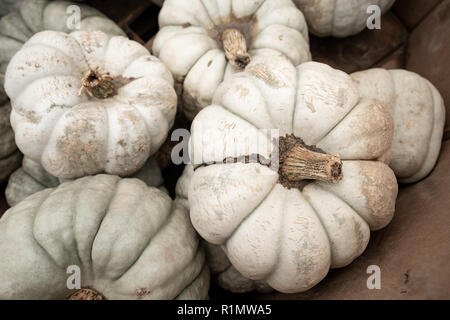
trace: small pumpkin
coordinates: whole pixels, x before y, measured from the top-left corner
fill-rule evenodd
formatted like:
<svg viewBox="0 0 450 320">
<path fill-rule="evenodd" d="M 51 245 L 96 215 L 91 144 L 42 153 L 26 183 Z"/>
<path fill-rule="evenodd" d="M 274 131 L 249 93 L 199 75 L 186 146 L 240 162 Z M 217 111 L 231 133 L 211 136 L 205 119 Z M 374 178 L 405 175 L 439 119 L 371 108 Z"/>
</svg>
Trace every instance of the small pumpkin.
<svg viewBox="0 0 450 320">
<path fill-rule="evenodd" d="M 210 104 L 214 93 L 219 84 L 230 74 L 239 71 L 247 65 L 251 59 L 258 55 L 261 48 L 270 48 L 286 55 L 296 65 L 311 59 L 309 48 L 308 30 L 303 15 L 295 6 L 291 0 L 222 0 L 205 1 L 197 0 L 165 0 L 159 15 L 159 22 L 160 30 L 153 41 L 153 53 L 167 65 L 174 76 L 182 103 L 183 110 L 188 118 L 192 119 L 201 109 Z"/>
<path fill-rule="evenodd" d="M 242 73 L 237 73 L 220 85 L 213 99 L 213 105 L 204 108 L 193 121 L 189 145 L 190 157 L 195 169 L 188 191 L 191 220 L 195 228 L 206 241 L 221 246 L 237 271 L 247 278 L 264 282 L 276 290 L 287 293 L 302 292 L 312 287 L 325 277 L 329 269 L 346 266 L 363 252 L 369 240 L 371 230 L 377 230 L 387 225 L 393 216 L 398 188 L 394 172 L 383 162 L 378 160 L 392 147 L 393 123 L 389 111 L 377 102 L 361 98 L 355 84 L 350 76 L 321 63 L 307 62 L 296 67 L 283 55 L 267 55 L 255 58 Z M 279 167 L 272 165 L 278 158 Z"/>
<path fill-rule="evenodd" d="M 22 160 L 22 167 L 18 169 L 9 177 L 8 184 L 5 191 L 6 200 L 9 205 L 13 206 L 29 196 L 44 189 L 56 187 L 61 183 L 67 181 L 62 181 L 45 171 L 41 165 L 26 157 Z M 154 158 L 150 158 L 144 166 L 129 178 L 138 178 L 150 186 L 157 187 L 164 191 L 162 174 Z"/>
<path fill-rule="evenodd" d="M 72 5 L 77 5 L 80 9 L 80 23 L 78 31 L 91 31 L 100 30 L 113 35 L 126 35 L 113 21 L 97 10 L 87 5 L 73 2 L 65 1 L 31 0 L 23 0 L 21 1 L 15 1 L 17 9 L 0 19 L 0 73 L 4 73 L 7 65 L 16 52 L 20 50 L 24 43 L 32 37 L 36 33 L 46 30 L 51 30 L 65 32 L 70 32 L 74 30 L 69 29 L 67 8 Z M 0 83 L 3 88 L 3 77 L 0 77 Z"/>
<path fill-rule="evenodd" d="M 53 189 L 47 189 L 34 194 L 7 211 L 0 220 L 0 249 L 2 256 L 0 263 L 0 299 L 63 299 L 70 296 L 78 298 L 93 296 L 109 299 L 204 299 L 208 297 L 209 283 L 209 273 L 198 237 L 190 222 L 188 212 L 178 200 L 172 201 L 166 193 L 147 185 L 138 179 L 122 179 L 117 176 L 99 174 L 64 183 Z M 68 266 L 79 266 L 82 292 L 68 288 Z"/>
<path fill-rule="evenodd" d="M 352 77 L 355 81 L 362 97 L 376 100 L 388 108 L 394 121 L 394 132 L 392 148 L 388 158 L 392 159 L 389 164 L 395 173 L 399 181 L 403 183 L 412 183 L 422 179 L 430 173 L 438 159 L 445 123 L 445 107 L 443 99 L 437 89 L 427 80 L 416 73 L 404 70 L 387 70 L 379 68 L 352 73 Z"/>
<path fill-rule="evenodd" d="M 11 173 L 18 167 L 20 166 L 20 162 L 22 158 L 22 154 L 18 151 L 14 141 L 14 134 L 9 120 L 11 109 L 10 103 L 6 101 L 0 104 L 0 183 L 6 180 Z M 0 100 L 1 102 L 1 92 L 0 94 Z"/>
<path fill-rule="evenodd" d="M 213 277 L 219 286 L 224 289 L 234 293 L 245 293 L 255 291 L 262 293 L 269 293 L 273 291 L 273 289 L 263 281 L 256 281 L 243 277 L 231 263 L 223 250 L 220 246 L 203 241 L 206 255 L 206 260 Z M 189 208 L 188 193 L 190 181 L 194 172 L 192 165 L 187 164 L 183 172 L 176 185 L 176 191 L 177 199 L 182 200 L 187 209 Z"/>
<path fill-rule="evenodd" d="M 295 4 L 304 14 L 311 33 L 321 37 L 327 36 L 342 37 L 350 36 L 360 32 L 366 28 L 368 18 L 375 13 L 373 11 L 367 12 L 369 6 L 374 5 L 380 7 L 380 13 L 383 14 L 388 11 L 396 0 L 360 0 L 356 1 L 342 0 L 294 0 Z"/>
<path fill-rule="evenodd" d="M 12 103 L 11 121 L 17 145 L 26 156 L 42 165 L 46 171 L 59 178 L 69 179 L 103 172 L 123 176 L 128 176 L 139 170 L 163 143 L 174 121 L 176 110 L 177 98 L 173 85 L 173 78 L 163 63 L 153 56 L 140 44 L 121 36 L 111 36 L 99 31 L 88 32 L 78 31 L 69 34 L 52 31 L 44 31 L 34 35 L 10 61 L 6 72 L 5 89 Z"/>
</svg>

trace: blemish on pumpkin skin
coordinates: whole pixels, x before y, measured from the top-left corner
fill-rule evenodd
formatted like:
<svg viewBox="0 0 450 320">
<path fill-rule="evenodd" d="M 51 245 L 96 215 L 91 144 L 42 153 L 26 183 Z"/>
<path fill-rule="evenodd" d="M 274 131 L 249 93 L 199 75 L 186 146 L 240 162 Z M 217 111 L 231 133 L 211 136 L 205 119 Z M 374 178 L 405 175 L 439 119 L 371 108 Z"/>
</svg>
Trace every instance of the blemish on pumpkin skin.
<svg viewBox="0 0 450 320">
<path fill-rule="evenodd" d="M 239 97 L 242 98 L 246 97 L 249 93 L 249 89 L 244 87 L 244 86 L 240 84 L 241 85 L 236 86 L 236 92 L 239 92 Z"/>
<path fill-rule="evenodd" d="M 211 66 L 213 61 L 211 59 L 208 63 L 207 67 L 210 67 Z"/>
</svg>

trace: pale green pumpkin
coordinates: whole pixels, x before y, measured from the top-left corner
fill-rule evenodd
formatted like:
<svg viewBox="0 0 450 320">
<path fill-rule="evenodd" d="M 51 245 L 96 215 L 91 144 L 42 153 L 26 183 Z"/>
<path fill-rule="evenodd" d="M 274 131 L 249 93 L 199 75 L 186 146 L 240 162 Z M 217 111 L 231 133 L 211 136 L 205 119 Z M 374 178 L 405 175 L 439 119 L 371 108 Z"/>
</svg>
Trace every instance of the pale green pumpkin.
<svg viewBox="0 0 450 320">
<path fill-rule="evenodd" d="M 64 183 L 53 189 L 47 189 L 34 194 L 7 211 L 0 220 L 0 251 L 2 255 L 0 262 L 0 299 L 65 299 L 76 291 L 67 287 L 68 277 L 72 274 L 67 272 L 68 266 L 78 266 L 80 270 L 81 288 L 93 289 L 108 299 L 204 299 L 208 297 L 209 273 L 198 237 L 191 224 L 187 210 L 178 200 L 172 201 L 166 193 L 154 187 L 149 187 L 138 179 L 122 179 L 116 176 L 102 174 Z"/>
</svg>

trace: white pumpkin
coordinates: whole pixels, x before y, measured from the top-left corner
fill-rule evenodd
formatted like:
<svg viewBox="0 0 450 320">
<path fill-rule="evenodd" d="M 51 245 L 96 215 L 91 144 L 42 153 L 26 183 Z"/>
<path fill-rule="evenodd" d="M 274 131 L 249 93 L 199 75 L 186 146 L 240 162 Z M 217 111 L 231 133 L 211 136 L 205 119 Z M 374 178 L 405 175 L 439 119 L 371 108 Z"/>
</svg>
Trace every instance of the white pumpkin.
<svg viewBox="0 0 450 320">
<path fill-rule="evenodd" d="M 393 216 L 398 187 L 394 173 L 385 163 L 378 161 L 391 147 L 393 132 L 392 118 L 388 110 L 378 103 L 360 97 L 356 86 L 350 76 L 321 63 L 308 62 L 296 67 L 283 55 L 268 54 L 254 59 L 242 73 L 235 74 L 218 87 L 212 105 L 202 110 L 193 121 L 189 146 L 191 160 L 195 168 L 189 188 L 188 198 L 192 223 L 201 236 L 210 243 L 221 246 L 234 267 L 246 278 L 266 282 L 270 287 L 285 293 L 302 292 L 312 287 L 325 277 L 329 269 L 346 266 L 363 252 L 369 240 L 371 230 L 377 230 L 387 225 Z M 251 161 L 243 156 L 259 154 L 259 161 Z M 279 153 L 280 167 L 272 166 L 275 162 Z M 271 159 L 273 163 L 268 163 L 263 159 Z"/>
<path fill-rule="evenodd" d="M 8 150 L 13 147 L 14 139 L 9 139 L 13 133 L 9 121 L 10 106 L 4 88 L 4 73 L 9 62 L 12 57 L 34 33 L 45 30 L 70 31 L 67 25 L 68 17 L 67 8 L 71 5 L 76 4 L 80 9 L 80 30 L 102 30 L 111 34 L 124 35 L 124 33 L 114 22 L 110 20 L 99 11 L 86 5 L 67 1 L 26 0 L 20 1 L 0 0 L 0 16 L 9 12 L 6 16 L 0 18 L 0 141 L 2 144 L 2 151 L 0 151 L 0 181 L 6 179 L 9 174 L 19 166 L 22 158 L 17 148 L 14 145 L 14 151 Z M 8 148 L 7 154 L 3 153 Z"/>
<path fill-rule="evenodd" d="M 138 171 L 163 143 L 174 121 L 176 110 L 177 98 L 173 85 L 173 78 L 163 63 L 153 56 L 140 44 L 121 36 L 111 36 L 99 31 L 87 32 L 79 31 L 68 34 L 60 32 L 44 31 L 34 35 L 10 61 L 6 73 L 5 88 L 12 104 L 11 120 L 17 146 L 26 156 L 42 165 L 46 171 L 57 177 L 69 179 L 101 172 L 126 176 Z"/>
<path fill-rule="evenodd" d="M 67 12 L 68 6 L 75 5 L 80 8 L 80 27 L 79 31 L 91 31 L 100 30 L 110 34 L 119 35 L 126 35 L 113 21 L 97 10 L 87 5 L 73 2 L 65 1 L 31 0 L 22 0 L 18 9 L 1 18 L 0 21 L 0 73 L 4 73 L 7 65 L 13 56 L 33 34 L 46 30 L 51 30 L 65 32 L 69 32 L 74 31 L 69 28 L 68 23 L 71 14 Z M 0 83 L 3 88 L 3 80 L 0 76 Z"/>
<path fill-rule="evenodd" d="M 5 191 L 6 202 L 12 207 L 24 199 L 33 194 L 47 188 L 57 187 L 60 183 L 64 182 L 48 173 L 41 165 L 26 157 L 22 160 L 22 167 L 18 169 L 9 177 L 8 184 Z M 167 192 L 163 185 L 163 181 L 162 174 L 154 158 L 150 158 L 144 166 L 129 178 L 137 178 L 143 181 L 149 186 L 160 188 L 162 190 Z"/>
<path fill-rule="evenodd" d="M 14 133 L 11 127 L 9 119 L 11 110 L 10 102 L 6 102 L 0 102 L 0 179 L 0 183 L 6 180 L 11 173 L 19 166 L 22 158 L 22 154 L 18 151 L 14 141 Z M 0 101 L 1 101 L 1 93 L 0 95 Z"/>
<path fill-rule="evenodd" d="M 296 65 L 311 59 L 307 27 L 303 15 L 290 0 L 213 0 L 209 1 L 195 0 L 165 0 L 159 15 L 159 22 L 160 30 L 157 34 L 153 43 L 153 53 L 163 61 L 169 67 L 176 81 L 184 112 L 189 119 L 193 118 L 201 109 L 210 104 L 214 93 L 220 83 L 231 74 L 245 67 L 251 59 L 257 56 L 261 48 L 271 48 L 286 55 Z"/>
<path fill-rule="evenodd" d="M 427 176 L 434 167 L 439 155 L 445 122 L 445 108 L 443 100 L 437 89 L 427 80 L 415 73 L 404 70 L 388 70 L 377 68 L 351 74 L 358 87 L 362 97 L 375 99 L 388 108 L 393 118 L 394 124 L 394 132 L 390 165 L 401 183 L 413 183 Z"/>
<path fill-rule="evenodd" d="M 310 32 L 315 35 L 323 37 L 325 36 L 344 37 L 358 33 L 367 27 L 367 20 L 375 13 L 372 9 L 368 11 L 369 6 L 376 6 L 380 9 L 379 14 L 383 14 L 388 11 L 396 0 L 293 0 L 299 9 L 304 13 Z"/>
<path fill-rule="evenodd" d="M 208 266 L 218 285 L 228 291 L 235 293 L 247 293 L 255 290 L 261 293 L 268 293 L 274 290 L 263 281 L 256 281 L 243 277 L 231 263 L 221 247 L 204 241 L 204 245 Z M 177 199 L 182 200 L 187 209 L 189 207 L 188 196 L 188 192 L 191 178 L 194 173 L 193 166 L 187 163 L 182 175 L 179 179 L 176 186 L 176 191 Z"/>
<path fill-rule="evenodd" d="M 67 286 L 74 269 L 68 273 L 68 266 L 79 266 L 82 289 L 88 288 L 108 299 L 204 299 L 208 297 L 209 283 L 209 273 L 197 234 L 192 227 L 187 210 L 177 200 L 172 201 L 167 194 L 136 179 L 121 179 L 116 176 L 100 174 L 64 183 L 54 189 L 47 189 L 34 194 L 7 211 L 0 220 L 0 249 L 2 256 L 0 263 L 0 299 L 65 299 L 75 292 Z"/>
</svg>

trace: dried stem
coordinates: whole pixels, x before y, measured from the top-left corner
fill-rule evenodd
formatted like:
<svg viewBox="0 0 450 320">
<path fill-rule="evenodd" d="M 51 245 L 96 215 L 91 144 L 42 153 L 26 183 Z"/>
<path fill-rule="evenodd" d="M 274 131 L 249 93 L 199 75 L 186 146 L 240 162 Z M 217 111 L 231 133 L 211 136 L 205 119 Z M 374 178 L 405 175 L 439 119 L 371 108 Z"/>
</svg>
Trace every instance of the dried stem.
<svg viewBox="0 0 450 320">
<path fill-rule="evenodd" d="M 317 180 L 334 183 L 338 182 L 343 179 L 342 168 L 342 162 L 339 156 L 326 154 L 317 149 L 305 145 L 302 140 L 291 135 L 280 138 L 280 175 L 285 179 L 291 182 L 294 182 L 304 180 Z"/>
<path fill-rule="evenodd" d="M 114 77 L 108 74 L 103 75 L 98 71 L 98 67 L 94 70 L 88 70 L 82 80 L 82 87 L 80 88 L 79 95 L 82 95 L 85 91 L 91 96 L 93 96 L 99 99 L 104 99 L 109 98 L 117 94 L 117 90 L 114 81 Z"/>
<path fill-rule="evenodd" d="M 78 290 L 69 297 L 68 300 L 106 300 L 106 299 L 102 294 L 97 291 L 93 289 L 85 288 Z"/>
<path fill-rule="evenodd" d="M 232 65 L 238 68 L 243 69 L 250 63 L 250 56 L 247 51 L 247 47 L 246 40 L 243 34 L 237 29 L 231 28 L 233 29 L 226 29 L 222 34 L 222 39 L 223 47 L 225 51 L 225 55 Z"/>
</svg>

